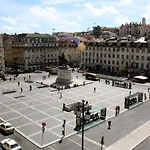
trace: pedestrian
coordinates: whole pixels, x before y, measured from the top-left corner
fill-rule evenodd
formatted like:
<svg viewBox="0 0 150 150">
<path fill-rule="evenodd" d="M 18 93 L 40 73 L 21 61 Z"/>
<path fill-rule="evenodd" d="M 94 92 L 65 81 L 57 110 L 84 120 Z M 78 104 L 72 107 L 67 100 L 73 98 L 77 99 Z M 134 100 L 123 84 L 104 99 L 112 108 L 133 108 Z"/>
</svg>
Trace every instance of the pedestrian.
<svg viewBox="0 0 150 150">
<path fill-rule="evenodd" d="M 14 79 L 15 81 L 15 77 L 14 75 Z"/>
<path fill-rule="evenodd" d="M 60 92 L 60 100 L 62 97 L 62 92 Z"/>
<path fill-rule="evenodd" d="M 115 116 L 119 115 L 118 114 L 118 106 L 116 106 L 115 109 Z"/>
<path fill-rule="evenodd" d="M 129 91 L 129 97 L 131 95 L 131 91 Z"/>
<path fill-rule="evenodd" d="M 94 94 L 96 91 L 96 87 L 94 87 Z"/>
<path fill-rule="evenodd" d="M 83 81 L 83 86 L 85 86 L 85 81 Z"/>
<path fill-rule="evenodd" d="M 120 106 L 118 104 L 118 115 L 120 112 Z"/>
<path fill-rule="evenodd" d="M 20 82 L 18 82 L 18 87 L 20 84 Z"/>
<path fill-rule="evenodd" d="M 32 90 L 32 86 L 30 84 L 29 88 L 30 92 Z"/>
<path fill-rule="evenodd" d="M 26 78 L 24 76 L 24 82 Z"/>
<path fill-rule="evenodd" d="M 24 92 L 23 91 L 23 88 L 21 86 L 21 90 L 20 93 Z"/>
<path fill-rule="evenodd" d="M 11 81 L 11 76 L 9 80 Z"/>
<path fill-rule="evenodd" d="M 78 80 L 78 75 L 76 77 Z"/>
<path fill-rule="evenodd" d="M 100 83 L 100 78 L 98 79 L 99 81 Z"/>
<path fill-rule="evenodd" d="M 149 92 L 149 86 L 148 88 L 148 94 Z"/>
<path fill-rule="evenodd" d="M 145 92 L 144 94 L 144 99 L 146 100 L 147 99 L 146 94 Z"/>
<path fill-rule="evenodd" d="M 48 78 L 50 78 L 50 72 L 48 75 Z"/>
<path fill-rule="evenodd" d="M 108 121 L 108 128 L 106 129 L 110 130 L 111 128 L 111 121 Z"/>
<path fill-rule="evenodd" d="M 29 79 L 31 79 L 31 76 L 29 74 Z"/>
</svg>

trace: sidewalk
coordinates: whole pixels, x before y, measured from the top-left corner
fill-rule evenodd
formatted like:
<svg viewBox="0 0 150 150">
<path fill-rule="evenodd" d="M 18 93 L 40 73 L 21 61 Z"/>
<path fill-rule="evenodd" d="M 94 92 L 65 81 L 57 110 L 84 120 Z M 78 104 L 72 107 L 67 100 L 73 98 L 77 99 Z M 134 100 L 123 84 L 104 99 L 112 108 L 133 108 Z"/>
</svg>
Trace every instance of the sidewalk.
<svg viewBox="0 0 150 150">
<path fill-rule="evenodd" d="M 144 140 L 150 135 L 150 121 L 149 121 L 143 125 L 135 130 L 125 137 L 118 141 L 114 144 L 106 149 L 107 150 L 131 150 L 139 144 Z"/>
</svg>

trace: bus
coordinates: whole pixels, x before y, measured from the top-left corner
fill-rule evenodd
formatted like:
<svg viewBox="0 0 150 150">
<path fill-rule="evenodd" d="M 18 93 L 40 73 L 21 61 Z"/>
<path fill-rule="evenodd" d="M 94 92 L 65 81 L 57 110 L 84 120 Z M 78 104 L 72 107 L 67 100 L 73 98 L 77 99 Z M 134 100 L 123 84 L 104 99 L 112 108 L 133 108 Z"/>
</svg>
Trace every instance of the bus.
<svg viewBox="0 0 150 150">
<path fill-rule="evenodd" d="M 100 80 L 100 79 L 96 74 L 87 72 L 85 75 L 85 77 L 87 80 L 91 80 L 96 81 Z"/>
</svg>

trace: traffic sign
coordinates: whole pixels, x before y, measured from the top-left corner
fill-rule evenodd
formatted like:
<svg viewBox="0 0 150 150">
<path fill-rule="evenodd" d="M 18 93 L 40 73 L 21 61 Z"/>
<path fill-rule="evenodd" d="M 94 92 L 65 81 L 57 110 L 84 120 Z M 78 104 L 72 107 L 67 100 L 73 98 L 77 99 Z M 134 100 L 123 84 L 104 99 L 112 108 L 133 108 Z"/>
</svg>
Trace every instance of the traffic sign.
<svg viewBox="0 0 150 150">
<path fill-rule="evenodd" d="M 46 123 L 44 122 L 43 121 L 42 126 L 46 126 Z"/>
<path fill-rule="evenodd" d="M 42 126 L 42 131 L 44 134 L 45 128 L 45 126 Z"/>
</svg>

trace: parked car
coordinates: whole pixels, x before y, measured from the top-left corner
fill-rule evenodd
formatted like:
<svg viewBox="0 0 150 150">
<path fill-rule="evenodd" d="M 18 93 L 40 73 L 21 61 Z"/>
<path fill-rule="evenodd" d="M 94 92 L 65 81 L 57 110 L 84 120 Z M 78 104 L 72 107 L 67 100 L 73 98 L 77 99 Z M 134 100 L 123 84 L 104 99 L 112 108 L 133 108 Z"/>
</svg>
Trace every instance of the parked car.
<svg viewBox="0 0 150 150">
<path fill-rule="evenodd" d="M 6 139 L 5 139 L 0 142 L 2 148 L 6 150 L 22 150 L 21 146 L 14 140 L 10 138 Z"/>
<path fill-rule="evenodd" d="M 0 131 L 1 131 L 5 133 L 13 133 L 15 129 L 9 122 L 4 122 L 0 123 Z"/>
</svg>

